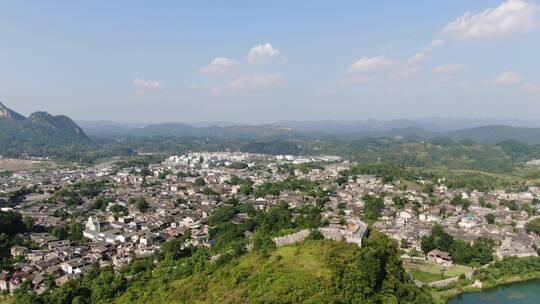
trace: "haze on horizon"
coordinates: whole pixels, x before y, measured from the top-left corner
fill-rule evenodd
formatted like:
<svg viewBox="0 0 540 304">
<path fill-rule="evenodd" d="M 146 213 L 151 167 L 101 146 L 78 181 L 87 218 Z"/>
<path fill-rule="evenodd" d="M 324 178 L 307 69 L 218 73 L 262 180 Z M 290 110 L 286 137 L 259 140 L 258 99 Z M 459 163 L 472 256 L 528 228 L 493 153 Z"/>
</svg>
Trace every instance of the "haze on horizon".
<svg viewBox="0 0 540 304">
<path fill-rule="evenodd" d="M 438 117 L 453 118 L 509 118 L 536 120 L 540 109 L 540 45 L 539 2 L 531 0 L 503 0 L 380 1 L 282 1 L 263 2 L 237 1 L 150 2 L 146 1 L 94 1 L 85 3 L 74 1 L 7 1 L 0 2 L 0 102 L 25 115 L 38 110 L 67 115 L 77 120 L 103 120 L 152 123 L 159 122 L 229 121 L 247 123 L 265 123 L 283 120 L 346 120 Z"/>
</svg>

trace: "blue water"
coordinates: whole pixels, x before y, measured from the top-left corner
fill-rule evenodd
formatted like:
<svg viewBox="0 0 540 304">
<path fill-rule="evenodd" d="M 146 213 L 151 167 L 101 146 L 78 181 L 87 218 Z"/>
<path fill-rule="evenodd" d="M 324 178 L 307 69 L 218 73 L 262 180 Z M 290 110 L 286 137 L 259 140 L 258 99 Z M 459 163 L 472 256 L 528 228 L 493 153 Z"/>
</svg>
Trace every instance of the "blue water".
<svg viewBox="0 0 540 304">
<path fill-rule="evenodd" d="M 448 304 L 517 304 L 540 304 L 540 280 L 533 280 L 531 281 L 523 282 L 504 285 L 480 292 L 463 294 L 449 301 Z"/>
</svg>

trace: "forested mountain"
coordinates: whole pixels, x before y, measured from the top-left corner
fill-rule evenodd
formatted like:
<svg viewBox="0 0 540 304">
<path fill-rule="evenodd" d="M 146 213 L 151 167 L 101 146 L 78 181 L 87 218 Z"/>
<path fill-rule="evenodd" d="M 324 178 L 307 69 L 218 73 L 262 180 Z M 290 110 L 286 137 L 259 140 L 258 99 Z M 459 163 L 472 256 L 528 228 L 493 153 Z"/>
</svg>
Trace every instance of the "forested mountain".
<svg viewBox="0 0 540 304">
<path fill-rule="evenodd" d="M 32 114 L 27 118 L 8 108 L 0 102 L 0 155 L 9 156 L 17 156 L 23 154 L 36 155 L 34 156 L 55 154 L 62 150 L 74 151 L 92 145 L 91 141 L 80 127 L 68 117 L 62 115 L 54 116 L 46 112 L 36 112 Z"/>
<path fill-rule="evenodd" d="M 172 136 L 195 137 L 215 137 L 238 138 L 244 138 L 249 137 L 254 138 L 258 137 L 279 136 L 286 136 L 291 135 L 293 129 L 272 125 L 239 125 L 222 127 L 218 126 L 213 126 L 197 127 L 181 123 L 164 123 L 150 125 L 140 128 L 133 129 L 127 132 L 128 135 L 137 136 Z"/>
<path fill-rule="evenodd" d="M 483 120 L 478 121 L 470 120 L 443 120 L 438 124 L 429 120 L 404 120 L 382 121 L 370 120 L 368 121 L 345 121 L 281 122 L 276 124 L 250 125 L 241 124 L 233 125 L 207 125 L 199 126 L 181 123 L 169 123 L 142 125 L 132 124 L 100 123 L 84 122 L 83 126 L 88 134 L 99 137 L 120 136 L 150 137 L 155 136 L 174 137 L 208 137 L 228 139 L 247 138 L 258 139 L 269 137 L 283 139 L 287 138 L 306 139 L 328 139 L 339 138 L 345 140 L 371 138 L 402 138 L 410 140 L 423 140 L 427 141 L 435 139 L 439 140 L 443 138 L 457 142 L 469 140 L 482 144 L 494 144 L 507 140 L 516 140 L 526 144 L 540 144 L 540 128 L 531 123 L 517 121 L 512 125 L 490 124 L 478 126 Z M 460 129 L 459 122 L 464 123 Z"/>
<path fill-rule="evenodd" d="M 142 128 L 147 124 L 135 123 L 121 123 L 110 121 L 102 120 L 97 121 L 79 121 L 75 122 L 85 131 L 85 133 L 91 136 L 98 136 L 102 137 L 109 136 L 125 135 L 135 129 Z"/>
<path fill-rule="evenodd" d="M 384 131 L 409 128 L 425 130 L 431 132 L 448 132 L 485 126 L 494 125 L 505 125 L 519 127 L 540 127 L 540 122 L 514 119 L 488 119 L 444 118 L 424 118 L 422 119 L 404 119 L 382 120 L 369 119 L 367 120 L 330 120 L 308 121 L 279 121 L 280 125 L 286 126 L 298 131 L 320 131 L 332 134 L 351 134 L 365 132 Z"/>
<path fill-rule="evenodd" d="M 467 139 L 473 140 L 478 143 L 493 144 L 507 140 L 516 140 L 523 143 L 534 144 L 540 143 L 540 128 L 515 127 L 504 125 L 490 125 L 467 129 L 464 129 L 446 133 L 445 135 L 450 138 L 457 141 Z"/>
</svg>

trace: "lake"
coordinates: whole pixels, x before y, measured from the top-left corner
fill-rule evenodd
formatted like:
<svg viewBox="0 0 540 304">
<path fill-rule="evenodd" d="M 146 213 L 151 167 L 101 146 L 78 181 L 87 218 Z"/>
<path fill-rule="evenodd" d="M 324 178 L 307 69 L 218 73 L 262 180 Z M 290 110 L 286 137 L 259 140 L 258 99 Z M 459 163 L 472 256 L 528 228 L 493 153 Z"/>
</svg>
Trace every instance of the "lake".
<svg viewBox="0 0 540 304">
<path fill-rule="evenodd" d="M 533 280 L 529 281 L 504 285 L 480 292 L 463 294 L 449 301 L 448 304 L 514 304 L 536 304 L 540 303 L 540 280 Z"/>
</svg>

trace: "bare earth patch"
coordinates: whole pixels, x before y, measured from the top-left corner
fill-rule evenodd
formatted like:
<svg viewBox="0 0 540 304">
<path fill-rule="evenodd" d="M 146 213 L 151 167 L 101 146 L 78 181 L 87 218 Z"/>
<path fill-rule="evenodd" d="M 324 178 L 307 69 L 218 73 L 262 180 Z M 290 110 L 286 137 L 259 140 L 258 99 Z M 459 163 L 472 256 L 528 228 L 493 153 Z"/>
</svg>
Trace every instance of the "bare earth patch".
<svg viewBox="0 0 540 304">
<path fill-rule="evenodd" d="M 7 171 L 16 172 L 34 170 L 41 168 L 47 167 L 53 164 L 49 161 L 28 160 L 22 159 L 0 158 L 0 171 Z"/>
</svg>

